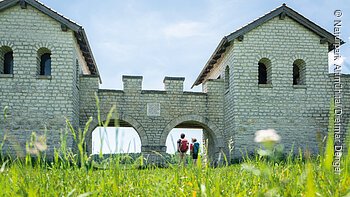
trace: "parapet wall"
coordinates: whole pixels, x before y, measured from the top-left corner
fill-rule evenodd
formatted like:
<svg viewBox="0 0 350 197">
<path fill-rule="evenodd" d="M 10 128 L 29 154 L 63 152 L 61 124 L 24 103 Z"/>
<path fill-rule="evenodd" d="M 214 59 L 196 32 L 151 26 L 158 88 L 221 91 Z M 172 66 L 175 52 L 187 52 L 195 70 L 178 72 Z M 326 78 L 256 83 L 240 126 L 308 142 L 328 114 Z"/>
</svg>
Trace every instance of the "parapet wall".
<svg viewBox="0 0 350 197">
<path fill-rule="evenodd" d="M 124 75 L 122 76 L 123 86 L 123 91 L 126 92 L 137 92 L 142 90 L 142 85 L 143 77 L 141 76 L 130 76 Z M 186 78 L 180 77 L 165 77 L 163 81 L 165 91 L 170 92 L 183 92 L 183 83 L 185 79 Z"/>
<path fill-rule="evenodd" d="M 123 76 L 123 90 L 114 90 L 98 89 L 97 85 L 97 78 L 89 77 L 82 77 L 80 83 L 81 93 L 80 97 L 81 127 L 86 122 L 89 116 L 93 116 L 94 120 L 91 129 L 93 130 L 98 124 L 95 97 L 94 95 L 96 91 L 99 101 L 101 116 L 101 121 L 105 120 L 106 116 L 113 105 L 115 105 L 117 110 L 117 115 L 112 118 L 119 120 L 120 126 L 129 126 L 134 128 L 140 136 L 143 152 L 148 152 L 153 151 L 162 152 L 166 152 L 166 139 L 170 131 L 175 127 L 186 128 L 202 128 L 210 140 L 212 155 L 219 152 L 224 147 L 223 118 L 223 81 L 220 80 L 207 82 L 207 92 L 193 92 L 183 91 L 183 83 L 186 78 L 180 77 L 165 77 L 163 81 L 164 85 L 164 90 L 142 90 L 142 76 Z M 91 150 L 91 142 L 88 142 L 89 149 Z"/>
</svg>

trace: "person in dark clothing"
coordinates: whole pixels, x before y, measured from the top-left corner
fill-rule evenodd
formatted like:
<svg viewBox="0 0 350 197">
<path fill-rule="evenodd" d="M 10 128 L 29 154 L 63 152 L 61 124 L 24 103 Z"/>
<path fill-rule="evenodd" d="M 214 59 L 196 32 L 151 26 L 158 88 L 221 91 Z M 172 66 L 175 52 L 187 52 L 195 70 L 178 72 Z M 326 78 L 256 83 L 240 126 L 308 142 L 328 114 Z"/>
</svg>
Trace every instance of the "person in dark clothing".
<svg viewBox="0 0 350 197">
<path fill-rule="evenodd" d="M 194 164 L 196 164 L 198 158 L 199 150 L 199 143 L 198 143 L 196 138 L 192 138 L 192 142 L 190 146 L 190 151 Z"/>
<path fill-rule="evenodd" d="M 186 138 L 185 140 L 185 135 L 183 132 L 180 136 L 180 138 L 177 142 L 177 146 L 179 147 L 177 147 L 179 154 L 180 152 L 180 163 L 184 163 L 185 165 L 186 152 L 187 152 L 189 147 L 189 143 L 188 142 Z"/>
</svg>

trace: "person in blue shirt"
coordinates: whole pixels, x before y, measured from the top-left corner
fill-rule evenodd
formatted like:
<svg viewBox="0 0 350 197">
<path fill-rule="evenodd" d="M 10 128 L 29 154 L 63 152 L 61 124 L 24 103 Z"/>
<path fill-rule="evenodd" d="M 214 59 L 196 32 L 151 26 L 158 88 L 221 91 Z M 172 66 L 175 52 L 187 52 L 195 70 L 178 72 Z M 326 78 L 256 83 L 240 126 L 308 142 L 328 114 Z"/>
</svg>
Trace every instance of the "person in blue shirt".
<svg viewBox="0 0 350 197">
<path fill-rule="evenodd" d="M 198 158 L 199 150 L 199 143 L 198 143 L 196 138 L 192 138 L 192 142 L 190 146 L 190 153 L 191 153 L 194 164 L 196 164 Z"/>
</svg>

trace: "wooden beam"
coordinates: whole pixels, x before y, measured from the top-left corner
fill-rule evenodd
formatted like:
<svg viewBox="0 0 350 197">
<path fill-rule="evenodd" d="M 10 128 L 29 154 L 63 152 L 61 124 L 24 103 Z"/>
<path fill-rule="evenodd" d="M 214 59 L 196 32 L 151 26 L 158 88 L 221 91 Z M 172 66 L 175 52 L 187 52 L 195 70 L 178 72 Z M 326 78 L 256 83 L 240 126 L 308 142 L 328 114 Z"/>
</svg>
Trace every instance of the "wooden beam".
<svg viewBox="0 0 350 197">
<path fill-rule="evenodd" d="M 69 29 L 68 28 L 65 24 L 61 23 L 61 29 L 64 33 L 65 32 Z"/>
<path fill-rule="evenodd" d="M 79 42 L 82 42 L 83 40 L 83 36 L 80 34 L 76 33 L 76 37 Z"/>
<path fill-rule="evenodd" d="M 243 41 L 244 39 L 244 35 L 241 35 L 237 37 L 238 42 L 239 41 Z"/>
<path fill-rule="evenodd" d="M 280 20 L 284 20 L 286 16 L 286 12 L 284 11 L 279 14 L 279 18 Z"/>
<path fill-rule="evenodd" d="M 83 54 L 85 58 L 89 57 L 89 52 L 82 50 L 82 54 Z"/>
<path fill-rule="evenodd" d="M 90 55 L 86 52 L 82 52 L 83 54 L 83 56 L 86 62 L 93 62 L 93 60 Z"/>
<path fill-rule="evenodd" d="M 83 51 L 89 52 L 88 51 L 88 47 L 85 45 L 80 45 L 80 49 Z"/>
<path fill-rule="evenodd" d="M 214 64 L 218 62 L 217 61 L 213 59 L 210 61 L 210 64 Z"/>
<path fill-rule="evenodd" d="M 220 55 L 225 52 L 226 49 L 225 48 L 221 48 L 218 52 Z"/>
<path fill-rule="evenodd" d="M 27 8 L 27 4 L 24 0 L 20 0 L 19 2 L 20 6 L 22 9 L 26 9 Z"/>
<path fill-rule="evenodd" d="M 221 56 L 221 54 L 217 54 L 212 58 L 215 60 L 219 59 Z"/>
<path fill-rule="evenodd" d="M 227 42 L 223 45 L 226 49 L 230 44 L 230 42 Z"/>
<path fill-rule="evenodd" d="M 320 40 L 320 44 L 324 44 L 327 43 L 327 39 L 325 38 L 321 38 Z"/>
</svg>

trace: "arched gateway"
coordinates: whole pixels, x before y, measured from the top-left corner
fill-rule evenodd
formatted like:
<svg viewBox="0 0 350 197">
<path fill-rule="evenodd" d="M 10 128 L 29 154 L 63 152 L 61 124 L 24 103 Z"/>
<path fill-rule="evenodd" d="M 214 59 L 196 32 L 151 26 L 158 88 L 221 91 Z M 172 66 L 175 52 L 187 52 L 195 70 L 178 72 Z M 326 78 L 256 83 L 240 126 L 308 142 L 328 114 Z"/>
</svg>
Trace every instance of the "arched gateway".
<svg viewBox="0 0 350 197">
<path fill-rule="evenodd" d="M 107 115 L 113 105 L 116 105 L 116 115 L 112 116 L 112 120 L 117 120 L 121 126 L 126 126 L 133 127 L 140 136 L 142 145 L 141 152 L 150 154 L 155 152 L 166 153 L 165 141 L 170 131 L 174 128 L 203 128 L 204 137 L 208 142 L 208 152 L 210 157 L 214 159 L 219 151 L 224 147 L 224 134 L 222 126 L 223 114 L 223 104 L 217 100 L 223 99 L 223 80 L 218 80 L 210 81 L 206 87 L 207 91 L 203 93 L 195 92 L 183 92 L 183 85 L 184 78 L 174 77 L 165 77 L 164 81 L 165 87 L 165 91 L 146 90 L 142 90 L 141 86 L 142 82 L 142 77 L 136 76 L 123 76 L 124 90 L 102 90 L 95 86 L 88 86 L 92 91 L 84 91 L 81 97 L 81 110 L 80 125 L 84 125 L 88 117 L 92 116 L 95 120 L 92 124 L 91 131 L 98 125 L 95 92 L 97 92 L 100 108 L 100 120 L 106 120 Z M 93 84 L 94 81 L 97 82 L 98 78 L 90 77 L 82 77 L 80 83 L 83 84 Z M 87 145 L 89 153 L 91 151 L 92 143 L 89 135 Z M 110 126 L 114 126 L 114 122 L 112 121 Z"/>
<path fill-rule="evenodd" d="M 87 149 L 90 153 L 92 149 L 92 139 L 91 135 L 94 130 L 98 127 L 126 127 L 130 127 L 134 129 L 140 138 L 141 144 L 141 145 L 145 145 L 147 146 L 148 141 L 146 133 L 143 127 L 137 120 L 130 116 L 126 114 L 121 114 L 116 116 L 118 117 L 112 117 L 109 121 L 107 125 L 106 123 L 107 117 L 107 114 L 102 114 L 101 121 L 101 126 L 98 122 L 96 118 L 91 124 L 91 128 L 88 136 L 86 139 L 87 145 Z"/>
<path fill-rule="evenodd" d="M 212 122 L 208 119 L 198 115 L 186 115 L 178 117 L 177 117 L 167 124 L 162 133 L 160 140 L 161 143 L 165 144 L 168 135 L 173 128 L 199 128 L 203 129 L 204 138 L 204 142 L 207 143 L 206 146 L 209 149 L 207 151 L 210 158 L 215 158 L 215 154 L 219 152 L 219 151 L 223 149 L 224 142 L 222 134 L 220 133 L 220 129 Z"/>
</svg>

